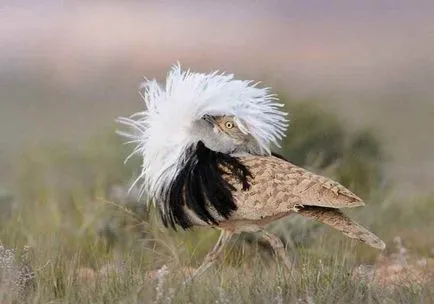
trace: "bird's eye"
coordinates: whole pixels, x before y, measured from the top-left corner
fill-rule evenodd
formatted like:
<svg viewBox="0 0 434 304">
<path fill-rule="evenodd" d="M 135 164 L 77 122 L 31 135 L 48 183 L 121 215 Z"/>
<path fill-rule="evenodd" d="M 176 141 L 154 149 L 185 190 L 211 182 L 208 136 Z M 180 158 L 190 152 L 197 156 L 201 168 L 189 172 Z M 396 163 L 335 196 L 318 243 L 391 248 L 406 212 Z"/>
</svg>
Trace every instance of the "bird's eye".
<svg viewBox="0 0 434 304">
<path fill-rule="evenodd" d="M 225 123 L 225 127 L 228 129 L 230 129 L 234 127 L 234 123 L 230 121 L 228 121 Z"/>
</svg>

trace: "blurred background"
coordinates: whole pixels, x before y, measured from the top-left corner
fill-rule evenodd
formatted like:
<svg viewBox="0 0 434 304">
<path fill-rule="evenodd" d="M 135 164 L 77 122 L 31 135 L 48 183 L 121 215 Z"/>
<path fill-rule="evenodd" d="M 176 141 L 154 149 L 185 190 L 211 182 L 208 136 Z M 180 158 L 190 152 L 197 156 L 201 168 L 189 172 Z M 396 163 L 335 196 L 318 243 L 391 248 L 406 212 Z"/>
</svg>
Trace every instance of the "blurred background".
<svg viewBox="0 0 434 304">
<path fill-rule="evenodd" d="M 387 174 L 398 182 L 400 195 L 431 190 L 434 177 L 434 138 L 429 130 L 434 130 L 434 24 L 432 16 L 434 5 L 431 1 L 276 1 L 121 1 L 117 2 L 97 1 L 1 0 L 0 5 L 0 174 L 3 182 L 10 173 L 7 157 L 31 144 L 58 141 L 76 144 L 110 126 L 117 116 L 129 114 L 143 107 L 135 91 L 142 77 L 163 79 L 169 67 L 179 60 L 185 68 L 206 72 L 216 70 L 235 73 L 237 77 L 258 80 L 298 100 L 315 99 L 323 106 L 334 112 L 351 127 L 375 127 L 393 161 L 388 163 Z"/>
<path fill-rule="evenodd" d="M 98 196 L 113 201 L 127 200 L 124 188 L 137 173 L 138 161 L 124 167 L 122 160 L 128 151 L 114 134 L 116 117 L 128 115 L 144 108 L 136 90 L 143 77 L 163 80 L 169 68 L 178 61 L 186 68 L 202 72 L 218 70 L 236 74 L 236 78 L 257 80 L 272 88 L 287 105 L 291 118 L 291 125 L 282 152 L 296 163 L 336 178 L 373 204 L 371 212 L 358 214 L 365 224 L 381 228 L 390 245 L 396 235 L 407 235 L 410 243 L 424 256 L 434 256 L 434 241 L 429 236 L 434 201 L 426 198 L 433 194 L 434 166 L 434 1 L 277 1 L 195 1 L 191 0 L 141 1 L 0 0 L 0 204 L 0 240 L 12 246 L 30 245 L 35 248 L 50 241 L 40 236 L 55 231 L 81 241 L 85 230 L 86 238 L 96 239 L 89 227 L 96 221 L 98 228 L 94 234 L 114 235 L 112 222 L 100 224 L 99 211 L 112 208 L 92 201 Z M 88 257 L 83 263 L 94 268 L 97 260 Z M 395 230 L 386 228 L 385 217 L 395 224 Z M 357 261 L 372 261 L 372 254 L 366 254 Z M 70 242 L 72 251 L 86 243 Z M 276 228 L 285 231 L 294 222 Z M 45 264 L 40 257 L 34 264 Z M 49 284 L 50 276 L 40 279 Z"/>
</svg>

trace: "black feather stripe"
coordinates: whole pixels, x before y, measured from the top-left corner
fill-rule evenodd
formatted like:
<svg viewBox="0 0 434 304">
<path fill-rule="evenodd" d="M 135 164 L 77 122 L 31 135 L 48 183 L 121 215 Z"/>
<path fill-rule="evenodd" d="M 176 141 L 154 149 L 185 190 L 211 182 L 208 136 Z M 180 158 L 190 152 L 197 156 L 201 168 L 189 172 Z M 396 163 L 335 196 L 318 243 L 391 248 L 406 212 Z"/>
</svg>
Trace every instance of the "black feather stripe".
<svg viewBox="0 0 434 304">
<path fill-rule="evenodd" d="M 200 141 L 198 144 L 191 147 L 187 153 L 189 156 L 184 166 L 167 191 L 162 196 L 164 200 L 158 203 L 160 215 L 165 226 L 169 226 L 176 230 L 176 226 L 180 226 L 184 229 L 191 227 L 192 223 L 184 208 L 187 207 L 198 217 L 203 221 L 212 225 L 218 225 L 217 221 L 210 213 L 209 207 L 212 207 L 221 217 L 228 218 L 237 207 L 234 201 L 232 192 L 236 189 L 223 178 L 223 167 L 238 180 L 242 186 L 243 190 L 247 190 L 249 187 L 248 179 L 251 175 L 247 167 L 242 164 L 238 158 L 225 154 L 213 151 L 209 149 Z"/>
<path fill-rule="evenodd" d="M 217 224 L 211 215 L 208 210 L 204 205 L 200 204 L 200 202 L 205 202 L 206 200 L 204 191 L 207 191 L 203 188 L 205 187 L 200 179 L 199 170 L 198 171 L 199 165 L 199 161 L 195 164 L 197 165 L 192 168 L 191 173 L 186 181 L 185 187 L 187 199 L 186 204 L 197 216 L 208 223 Z"/>
<path fill-rule="evenodd" d="M 286 161 L 289 161 L 287 158 L 280 154 L 273 152 L 271 153 L 272 155 L 273 156 Z"/>
</svg>

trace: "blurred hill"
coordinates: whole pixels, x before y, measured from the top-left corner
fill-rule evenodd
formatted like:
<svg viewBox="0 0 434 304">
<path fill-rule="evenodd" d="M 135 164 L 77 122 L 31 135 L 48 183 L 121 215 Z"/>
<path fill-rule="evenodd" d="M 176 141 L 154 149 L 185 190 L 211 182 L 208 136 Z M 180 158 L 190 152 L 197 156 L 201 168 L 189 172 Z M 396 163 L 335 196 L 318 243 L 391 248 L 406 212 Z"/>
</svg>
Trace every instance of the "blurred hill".
<svg viewBox="0 0 434 304">
<path fill-rule="evenodd" d="M 308 1 L 276 1 L 260 2 L 240 1 L 206 2 L 186 1 L 142 2 L 134 1 L 117 2 L 99 1 L 88 4 L 77 1 L 29 1 L 1 1 L 0 12 L 0 184 L 7 182 L 12 171 L 9 159 L 23 148 L 42 142 L 58 141 L 76 144 L 112 126 L 115 117 L 128 114 L 143 107 L 135 91 L 143 76 L 162 79 L 170 66 L 178 60 L 186 67 L 202 71 L 219 70 L 234 73 L 239 77 L 259 80 L 298 101 L 313 101 L 334 112 L 354 129 L 367 125 L 376 128 L 390 156 L 387 173 L 398 183 L 398 195 L 409 195 L 419 191 L 431 191 L 434 178 L 434 140 L 431 132 L 434 128 L 434 94 L 431 87 L 434 82 L 434 4 L 428 1 L 378 1 L 374 2 L 334 1 L 326 6 Z"/>
</svg>

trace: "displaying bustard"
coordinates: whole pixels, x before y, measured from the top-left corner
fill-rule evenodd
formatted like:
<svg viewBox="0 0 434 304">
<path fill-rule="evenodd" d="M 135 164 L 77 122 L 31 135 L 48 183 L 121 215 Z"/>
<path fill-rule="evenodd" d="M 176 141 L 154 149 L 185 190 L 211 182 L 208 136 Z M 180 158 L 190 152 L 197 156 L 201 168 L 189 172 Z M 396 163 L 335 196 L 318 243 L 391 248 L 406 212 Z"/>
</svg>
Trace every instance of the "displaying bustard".
<svg viewBox="0 0 434 304">
<path fill-rule="evenodd" d="M 141 174 L 134 184 L 140 185 L 140 193 L 147 195 L 156 206 L 164 224 L 175 229 L 179 226 L 185 229 L 195 226 L 208 226 L 220 229 L 221 234 L 214 248 L 209 252 L 201 266 L 194 273 L 193 278 L 209 268 L 233 235 L 242 232 L 260 232 L 288 268 L 292 267 L 280 239 L 264 229 L 265 225 L 292 214 L 298 214 L 324 223 L 340 231 L 349 237 L 357 239 L 375 248 L 384 249 L 386 245 L 378 237 L 343 214 L 340 209 L 365 205 L 362 200 L 340 184 L 327 178 L 314 174 L 287 161 L 270 151 L 271 144 L 278 146 L 286 131 L 288 122 L 275 96 L 270 93 L 268 88 L 261 88 L 249 81 L 235 80 L 233 76 L 219 73 L 205 74 L 184 71 L 176 64 L 169 73 L 165 85 L 160 85 L 154 80 L 143 83 L 142 96 L 146 104 L 146 109 L 127 118 L 119 118 L 120 122 L 130 127 L 129 131 L 120 133 L 129 138 L 135 146 L 133 153 L 142 156 Z"/>
</svg>

